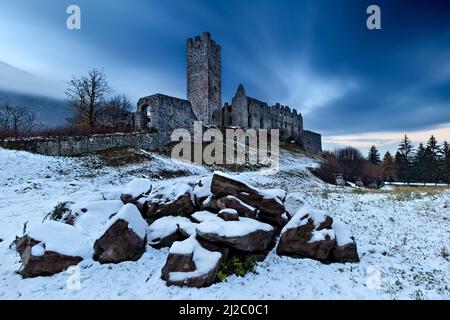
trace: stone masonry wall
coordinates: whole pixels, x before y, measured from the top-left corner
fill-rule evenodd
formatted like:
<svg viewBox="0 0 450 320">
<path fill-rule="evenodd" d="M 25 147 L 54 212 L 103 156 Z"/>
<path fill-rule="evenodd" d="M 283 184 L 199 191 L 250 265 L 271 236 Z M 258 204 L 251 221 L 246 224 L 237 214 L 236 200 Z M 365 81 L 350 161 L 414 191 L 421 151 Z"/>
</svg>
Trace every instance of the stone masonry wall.
<svg viewBox="0 0 450 320">
<path fill-rule="evenodd" d="M 218 124 L 220 119 L 215 119 L 220 112 L 222 107 L 221 100 L 221 47 L 215 41 L 211 39 L 211 35 L 206 31 L 202 36 L 198 36 L 193 39 L 191 38 L 187 40 L 187 99 L 191 102 L 193 110 L 198 119 L 208 125 L 213 124 Z"/>
<path fill-rule="evenodd" d="M 132 147 L 144 149 L 153 150 L 157 148 L 157 133 L 136 132 L 134 133 L 101 134 L 86 136 L 64 137 L 44 137 L 22 138 L 13 138 L 0 140 L 0 146 L 7 149 L 20 150 L 51 156 L 76 156 L 109 149 L 115 148 Z"/>
<path fill-rule="evenodd" d="M 309 152 L 314 153 L 320 153 L 322 152 L 322 148 L 321 135 L 317 133 L 305 130 L 303 131 L 302 140 L 304 149 Z"/>
<path fill-rule="evenodd" d="M 194 121 L 198 120 L 194 113 L 190 102 L 186 100 L 172 97 L 160 94 L 157 94 L 140 99 L 138 103 L 138 109 L 143 118 L 146 116 L 148 111 L 150 111 L 150 126 L 145 124 L 140 126 L 147 126 L 146 130 L 151 129 L 158 133 L 158 147 L 163 148 L 171 142 L 171 135 L 175 129 L 186 129 L 192 132 Z"/>
</svg>

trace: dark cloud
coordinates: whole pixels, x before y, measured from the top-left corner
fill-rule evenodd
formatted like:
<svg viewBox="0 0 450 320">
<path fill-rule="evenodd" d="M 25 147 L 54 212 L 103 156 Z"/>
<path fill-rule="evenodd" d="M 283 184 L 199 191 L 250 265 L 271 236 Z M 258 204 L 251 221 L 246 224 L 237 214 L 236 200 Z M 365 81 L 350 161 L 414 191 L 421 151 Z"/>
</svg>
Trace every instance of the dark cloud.
<svg viewBox="0 0 450 320">
<path fill-rule="evenodd" d="M 306 126 L 327 135 L 387 131 L 404 131 L 424 129 L 450 122 L 450 1 L 424 1 L 380 0 L 375 2 L 382 8 L 382 31 L 369 31 L 366 27 L 366 8 L 374 2 L 363 0 L 329 1 L 325 0 L 289 1 L 196 0 L 162 1 L 137 0 L 124 2 L 101 0 L 94 1 L 82 0 L 76 1 L 82 8 L 82 31 L 70 32 L 64 29 L 65 9 L 73 1 L 28 1 L 24 0 L 0 6 L 16 23 L 43 25 L 49 33 L 29 37 L 29 49 L 38 49 L 44 38 L 60 34 L 68 41 L 79 43 L 82 50 L 66 51 L 59 37 L 48 49 L 48 62 L 42 54 L 36 64 L 55 65 L 54 51 L 64 51 L 66 62 L 79 61 L 106 68 L 114 84 L 127 84 L 125 88 L 133 98 L 159 91 L 169 94 L 185 93 L 185 39 L 207 30 L 221 43 L 223 50 L 223 89 L 224 101 L 230 101 L 239 83 L 244 83 L 249 94 L 272 103 L 276 102 L 289 103 L 304 112 Z M 65 78 L 68 71 L 61 69 L 61 78 Z M 95 58 L 85 52 L 95 52 Z M 141 76 L 133 79 L 138 72 Z M 123 79 L 126 74 L 131 78 Z"/>
</svg>

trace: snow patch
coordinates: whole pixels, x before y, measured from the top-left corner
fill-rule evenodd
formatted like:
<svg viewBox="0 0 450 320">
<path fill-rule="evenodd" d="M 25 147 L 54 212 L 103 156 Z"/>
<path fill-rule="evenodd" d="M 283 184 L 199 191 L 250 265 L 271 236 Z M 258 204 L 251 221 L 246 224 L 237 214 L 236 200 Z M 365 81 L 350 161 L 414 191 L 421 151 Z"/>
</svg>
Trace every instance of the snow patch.
<svg viewBox="0 0 450 320">
<path fill-rule="evenodd" d="M 236 237 L 245 236 L 251 233 L 258 231 L 266 231 L 268 232 L 273 231 L 273 227 L 271 225 L 249 218 L 240 217 L 240 221 L 225 221 L 216 216 L 217 220 L 213 219 L 208 219 L 201 223 L 196 228 L 198 232 L 215 234 L 224 237 Z"/>
<path fill-rule="evenodd" d="M 29 230 L 26 235 L 33 239 L 42 243 L 42 248 L 38 247 L 34 249 L 36 254 L 39 256 L 43 255 L 42 250 L 45 246 L 45 251 L 50 251 L 69 256 L 78 256 L 84 258 L 90 257 L 92 254 L 92 246 L 89 244 L 88 237 L 78 229 L 70 225 L 53 221 L 45 221 L 45 222 Z"/>
<path fill-rule="evenodd" d="M 340 246 L 345 246 L 345 245 L 353 243 L 354 241 L 353 235 L 349 226 L 346 224 L 336 219 L 334 219 L 332 227 L 335 233 L 336 237 L 337 245 Z"/>
<path fill-rule="evenodd" d="M 141 214 L 135 205 L 131 204 L 126 204 L 110 221 L 102 234 L 104 234 L 116 221 L 121 220 L 128 222 L 128 228 L 132 230 L 142 239 L 144 239 L 146 235 L 146 231 L 148 226 L 146 221 L 143 219 Z"/>
<path fill-rule="evenodd" d="M 156 239 L 161 239 L 171 235 L 175 233 L 179 228 L 188 234 L 191 235 L 195 233 L 195 224 L 191 222 L 188 218 L 177 216 L 168 216 L 159 219 L 152 223 L 147 230 L 148 239 L 150 243 L 157 243 Z"/>
<path fill-rule="evenodd" d="M 139 179 L 135 179 L 127 184 L 123 190 L 123 194 L 128 194 L 136 198 L 143 194 L 144 194 L 150 191 L 151 189 L 152 184 L 150 180 L 149 179 L 141 178 L 137 178 Z"/>
</svg>

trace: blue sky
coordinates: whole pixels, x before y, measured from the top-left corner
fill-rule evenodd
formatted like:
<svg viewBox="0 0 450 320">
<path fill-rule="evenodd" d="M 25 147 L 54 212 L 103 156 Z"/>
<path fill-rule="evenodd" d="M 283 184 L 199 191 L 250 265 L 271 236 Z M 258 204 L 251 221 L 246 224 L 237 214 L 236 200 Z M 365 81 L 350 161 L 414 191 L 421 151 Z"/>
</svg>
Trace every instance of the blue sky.
<svg viewBox="0 0 450 320">
<path fill-rule="evenodd" d="M 127 93 L 134 103 L 139 97 L 159 92 L 180 97 L 186 96 L 185 67 L 185 39 L 209 31 L 222 46 L 223 82 L 223 101 L 230 101 L 239 83 L 244 83 L 248 95 L 272 103 L 278 102 L 295 107 L 303 113 L 306 127 L 323 133 L 326 148 L 351 144 L 366 150 L 374 142 L 383 150 L 393 149 L 404 133 L 409 133 L 416 142 L 425 140 L 434 132 L 441 140 L 450 138 L 450 1 L 418 1 L 312 0 L 308 1 L 230 0 L 182 0 L 176 1 L 132 0 L 124 1 L 90 0 L 15 0 L 2 0 L 0 4 L 0 61 L 4 62 L 38 76 L 51 87 L 50 91 L 57 96 L 63 96 L 64 83 L 73 75 L 79 75 L 94 67 L 103 68 L 116 93 Z M 382 14 L 382 30 L 370 31 L 366 28 L 366 8 L 371 4 L 379 4 Z M 80 5 L 82 13 L 82 30 L 66 30 L 66 8 L 72 4 Z M 9 81 L 0 76 L 0 83 Z"/>
</svg>

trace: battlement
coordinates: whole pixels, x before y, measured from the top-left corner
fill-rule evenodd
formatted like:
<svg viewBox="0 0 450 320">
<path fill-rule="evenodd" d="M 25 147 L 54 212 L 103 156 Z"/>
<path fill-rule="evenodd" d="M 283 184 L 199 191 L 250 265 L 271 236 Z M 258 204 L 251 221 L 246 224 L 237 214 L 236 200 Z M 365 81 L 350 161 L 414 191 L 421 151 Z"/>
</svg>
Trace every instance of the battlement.
<svg viewBox="0 0 450 320">
<path fill-rule="evenodd" d="M 188 38 L 187 41 L 187 45 L 186 43 L 187 50 L 193 49 L 208 48 L 213 51 L 219 54 L 221 50 L 221 46 L 213 40 L 210 33 L 208 32 L 204 32 L 201 36 L 197 36 L 193 38 Z"/>
</svg>

